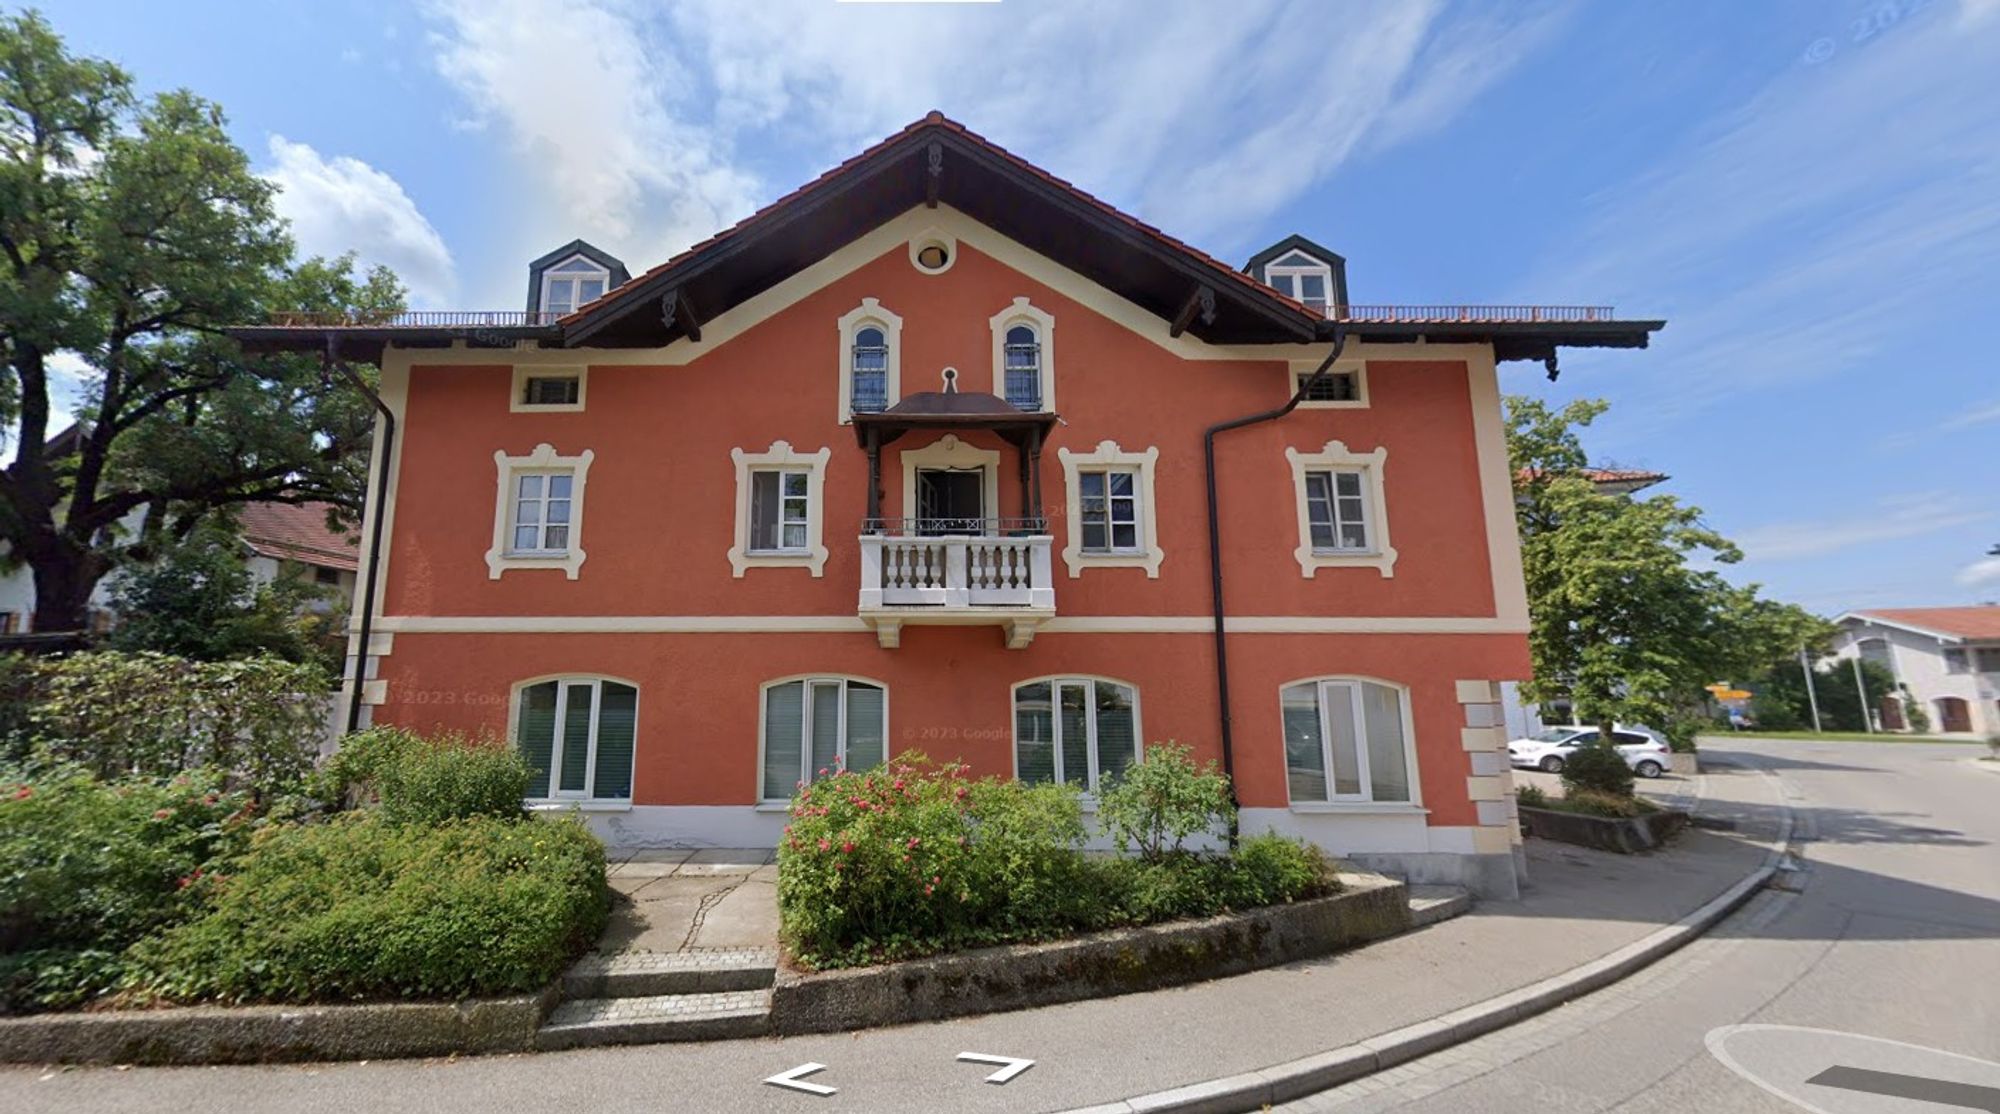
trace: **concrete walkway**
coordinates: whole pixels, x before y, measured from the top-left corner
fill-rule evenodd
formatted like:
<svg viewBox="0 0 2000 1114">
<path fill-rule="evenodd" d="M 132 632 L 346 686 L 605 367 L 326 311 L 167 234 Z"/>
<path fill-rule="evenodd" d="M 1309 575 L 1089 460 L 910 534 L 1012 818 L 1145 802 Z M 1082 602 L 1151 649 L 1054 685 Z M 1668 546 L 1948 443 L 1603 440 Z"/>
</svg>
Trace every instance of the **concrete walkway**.
<svg viewBox="0 0 2000 1114">
<path fill-rule="evenodd" d="M 1735 832 L 1690 831 L 1668 852 L 1628 857 L 1530 840 L 1531 890 L 1522 901 L 1481 903 L 1471 914 L 1352 952 L 1177 989 L 938 1023 L 848 1034 L 592 1049 L 564 1053 L 423 1063 L 330 1064 L 294 1067 L 0 1073 L 0 1106 L 23 1114 L 210 1108 L 235 1102 L 308 1114 L 363 1108 L 379 1111 L 474 1111 L 531 1101 L 537 1110 L 550 1112 L 818 1110 L 1057 1110 L 1100 1103 L 1259 1069 L 1424 1021 L 1571 969 L 1637 940 L 1718 895 L 1761 864 L 1783 808 L 1770 780 L 1747 770 L 1723 770 L 1672 790 L 1703 790 L 1702 813 L 1737 825 Z M 1031 1058 L 1037 1065 L 1002 1087 L 981 1082 L 991 1068 L 955 1061 L 961 1051 Z M 827 1066 L 809 1081 L 836 1088 L 827 1098 L 781 1090 L 760 1081 L 808 1062 Z M 754 866 L 696 922 L 697 894 L 680 924 L 699 941 L 715 913 L 758 872 Z M 676 864 L 627 864 L 661 871 L 661 878 L 697 877 L 692 856 Z M 627 869 L 622 879 L 636 899 L 692 887 L 651 890 Z M 671 944 L 674 930 L 665 927 L 650 939 Z"/>
<path fill-rule="evenodd" d="M 596 951 L 601 957 L 631 952 L 670 953 L 700 949 L 775 948 L 778 926 L 774 853 L 768 850 L 699 849 L 610 852 L 609 883 L 619 897 Z"/>
</svg>

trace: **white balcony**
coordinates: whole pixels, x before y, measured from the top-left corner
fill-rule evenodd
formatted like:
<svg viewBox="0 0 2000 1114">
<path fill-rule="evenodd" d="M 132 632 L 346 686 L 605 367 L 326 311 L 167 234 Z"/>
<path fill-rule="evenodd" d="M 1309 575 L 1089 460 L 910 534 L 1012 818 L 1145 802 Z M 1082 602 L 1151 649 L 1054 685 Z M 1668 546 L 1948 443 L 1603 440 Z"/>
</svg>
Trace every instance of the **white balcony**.
<svg viewBox="0 0 2000 1114">
<path fill-rule="evenodd" d="M 860 536 L 861 574 L 858 614 L 874 628 L 883 647 L 896 647 L 904 624 L 935 625 L 997 624 L 1003 627 L 1009 648 L 1026 647 L 1038 627 L 1055 613 L 1052 566 L 1052 537 L 1046 534 L 1004 536 L 996 533 L 935 534 L 888 532 Z"/>
</svg>

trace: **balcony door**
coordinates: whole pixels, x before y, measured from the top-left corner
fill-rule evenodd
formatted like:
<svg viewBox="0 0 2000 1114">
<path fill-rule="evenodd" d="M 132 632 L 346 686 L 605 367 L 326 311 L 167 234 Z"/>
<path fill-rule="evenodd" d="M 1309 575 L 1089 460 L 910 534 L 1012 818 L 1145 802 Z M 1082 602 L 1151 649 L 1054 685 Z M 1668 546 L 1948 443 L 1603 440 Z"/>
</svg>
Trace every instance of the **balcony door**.
<svg viewBox="0 0 2000 1114">
<path fill-rule="evenodd" d="M 984 469 L 954 469 L 918 468 L 915 474 L 917 533 L 926 536 L 983 534 L 986 509 L 983 505 Z"/>
</svg>

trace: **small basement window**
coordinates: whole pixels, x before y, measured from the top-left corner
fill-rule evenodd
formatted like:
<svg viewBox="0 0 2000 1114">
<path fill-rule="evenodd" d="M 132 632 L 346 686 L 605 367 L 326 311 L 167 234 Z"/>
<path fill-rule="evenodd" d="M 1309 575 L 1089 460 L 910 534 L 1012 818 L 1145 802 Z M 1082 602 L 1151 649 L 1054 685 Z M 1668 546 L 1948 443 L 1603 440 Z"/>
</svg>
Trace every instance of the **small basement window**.
<svg viewBox="0 0 2000 1114">
<path fill-rule="evenodd" d="M 585 372 L 579 368 L 544 368 L 529 366 L 516 366 L 510 409 L 517 411 L 580 411 L 585 407 Z"/>
</svg>

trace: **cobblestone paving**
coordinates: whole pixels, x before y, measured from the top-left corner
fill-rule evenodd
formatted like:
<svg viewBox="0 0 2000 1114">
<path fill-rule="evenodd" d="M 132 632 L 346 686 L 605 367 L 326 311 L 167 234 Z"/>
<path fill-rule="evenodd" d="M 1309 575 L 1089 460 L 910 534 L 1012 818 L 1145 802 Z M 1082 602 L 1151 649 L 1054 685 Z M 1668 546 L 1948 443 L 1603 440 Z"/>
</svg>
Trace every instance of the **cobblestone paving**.
<svg viewBox="0 0 2000 1114">
<path fill-rule="evenodd" d="M 587 999 L 561 1003 L 551 1014 L 547 1026 L 556 1027 L 648 1021 L 683 1021 L 717 1017 L 758 1015 L 770 1010 L 771 992 L 761 991 L 736 991 L 702 994 L 683 994 L 628 998 Z"/>
<path fill-rule="evenodd" d="M 589 955 L 573 964 L 572 972 L 581 975 L 617 974 L 688 970 L 692 971 L 774 966 L 777 959 L 777 949 L 759 948 L 691 948 L 677 952 L 624 952 L 607 956 Z"/>
</svg>

